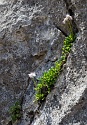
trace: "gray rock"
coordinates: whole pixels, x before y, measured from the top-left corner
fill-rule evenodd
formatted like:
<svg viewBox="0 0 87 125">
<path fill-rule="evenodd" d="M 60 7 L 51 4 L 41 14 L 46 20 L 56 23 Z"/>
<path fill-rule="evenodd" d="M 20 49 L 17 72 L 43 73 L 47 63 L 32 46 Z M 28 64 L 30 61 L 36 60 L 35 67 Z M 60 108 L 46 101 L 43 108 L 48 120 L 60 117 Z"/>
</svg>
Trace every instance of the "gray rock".
<svg viewBox="0 0 87 125">
<path fill-rule="evenodd" d="M 21 0 L 19 1 L 13 0 L 15 1 L 11 1 L 7 0 L 9 1 L 1 1 L 0 4 L 0 19 L 1 17 L 0 24 L 0 111 L 1 109 L 0 116 L 1 114 L 0 120 L 2 125 L 6 125 L 10 115 L 9 114 L 9 109 L 17 100 L 21 100 L 21 98 L 25 96 L 26 101 L 24 105 L 27 105 L 28 100 L 29 102 L 28 106 L 29 105 L 34 94 L 34 88 L 33 83 L 29 81 L 28 75 L 31 71 L 36 71 L 39 78 L 43 72 L 43 71 L 48 70 L 54 63 L 54 61 L 58 59 L 61 55 L 61 50 L 64 38 L 64 36 L 53 24 L 53 22 L 46 11 L 45 6 L 47 9 L 47 1 L 43 2 L 37 1 L 39 2 L 34 3 L 33 1 L 29 1 L 31 2 Z M 54 13 L 53 14 L 57 11 L 56 10 L 52 12 Z"/>
<path fill-rule="evenodd" d="M 0 107 L 1 113 L 0 111 L 0 116 L 1 125 L 10 125 L 10 120 L 9 109 L 17 100 L 21 100 L 23 98 L 22 106 L 23 112 L 22 110 L 23 115 L 22 119 L 15 125 L 23 125 L 87 125 L 87 34 L 87 28 L 86 24 L 87 16 L 87 1 L 77 0 L 79 1 L 71 0 L 43 0 L 45 1 L 37 0 L 0 0 L 0 19 L 1 17 L 0 24 Z M 59 59 L 61 55 L 61 50 L 63 45 L 63 41 L 65 37 L 63 33 L 68 34 L 67 30 L 62 23 L 65 16 L 69 12 L 73 18 L 75 33 L 77 28 L 78 28 L 77 38 L 67 59 L 67 61 L 63 68 L 63 71 L 59 77 L 52 92 L 48 95 L 45 102 L 40 106 L 34 102 L 35 96 L 34 86 L 33 81 L 28 78 L 28 74 L 33 71 L 37 72 L 36 73 L 38 79 L 42 75 L 44 71 L 48 70 L 52 66 L 53 66 L 55 61 Z"/>
<path fill-rule="evenodd" d="M 71 2 L 67 0 L 68 8 L 68 9 L 72 9 L 74 13 L 74 18 L 76 23 L 79 30 L 76 41 L 73 46 L 72 49 L 72 50 L 68 57 L 66 65 L 64 68 L 64 70 L 60 76 L 55 86 L 55 88 L 48 96 L 42 110 L 39 117 L 38 115 L 32 124 L 33 125 L 86 125 L 87 123 L 87 55 L 87 37 L 86 32 L 87 32 L 86 28 L 87 12 L 86 14 L 87 6 L 87 1 L 82 2 L 81 0 L 77 1 L 72 0 Z"/>
</svg>

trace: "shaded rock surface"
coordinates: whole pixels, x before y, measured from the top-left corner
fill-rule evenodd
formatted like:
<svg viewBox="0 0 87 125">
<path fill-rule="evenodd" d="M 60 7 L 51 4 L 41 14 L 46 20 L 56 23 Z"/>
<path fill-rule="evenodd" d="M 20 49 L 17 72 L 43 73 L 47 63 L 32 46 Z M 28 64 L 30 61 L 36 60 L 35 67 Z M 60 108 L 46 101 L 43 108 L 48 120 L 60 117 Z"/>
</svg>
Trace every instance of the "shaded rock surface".
<svg viewBox="0 0 87 125">
<path fill-rule="evenodd" d="M 1 125 L 6 125 L 6 124 L 10 125 L 9 120 L 10 116 L 8 112 L 10 107 L 18 100 L 23 99 L 22 106 L 23 112 L 23 116 L 21 120 L 16 124 L 21 125 L 87 125 L 87 34 L 87 27 L 86 23 L 87 19 L 87 1 L 77 0 L 79 1 L 71 0 L 43 0 L 45 1 L 37 0 L 10 0 L 4 1 L 6 0 L 0 0 L 0 19 L 1 17 L 0 24 L 0 107 L 1 113 L 0 111 L 0 116 Z M 47 96 L 46 101 L 40 106 L 34 102 L 34 94 L 35 94 L 33 81 L 28 78 L 28 74 L 33 71 L 35 71 L 37 75 L 37 78 L 41 76 L 43 72 L 49 69 L 53 65 L 55 61 L 59 59 L 61 55 L 61 50 L 63 45 L 63 41 L 65 37 L 64 32 L 68 35 L 68 31 L 63 26 L 62 22 L 67 12 L 73 16 L 74 22 L 74 26 L 78 28 L 77 38 L 67 59 L 67 61 L 63 68 L 63 71 L 59 77 L 52 92 Z"/>
</svg>

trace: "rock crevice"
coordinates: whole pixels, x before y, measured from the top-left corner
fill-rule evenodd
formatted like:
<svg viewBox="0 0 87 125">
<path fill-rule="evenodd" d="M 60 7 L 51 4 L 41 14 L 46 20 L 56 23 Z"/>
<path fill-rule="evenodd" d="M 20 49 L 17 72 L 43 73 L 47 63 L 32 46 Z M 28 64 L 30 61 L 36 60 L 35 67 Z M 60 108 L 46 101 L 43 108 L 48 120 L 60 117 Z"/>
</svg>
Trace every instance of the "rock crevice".
<svg viewBox="0 0 87 125">
<path fill-rule="evenodd" d="M 0 19 L 1 17 L 0 24 L 0 107 L 1 113 L 0 111 L 0 116 L 1 125 L 13 124 L 13 123 L 9 122 L 10 120 L 9 109 L 17 100 L 21 100 L 23 98 L 22 102 L 23 116 L 19 122 L 14 124 L 23 125 L 87 125 L 87 104 L 86 100 L 87 98 L 86 94 L 87 86 L 87 29 L 86 23 L 87 17 L 87 0 L 77 0 L 79 1 L 71 0 L 47 0 L 43 1 L 39 0 L 0 0 Z M 74 43 L 66 63 L 63 67 L 63 71 L 60 75 L 56 83 L 54 88 L 51 93 L 47 96 L 46 101 L 40 106 L 34 102 L 35 96 L 34 98 L 35 93 L 33 81 L 29 79 L 28 74 L 31 72 L 35 71 L 38 79 L 41 75 L 42 77 L 43 72 L 48 70 L 52 66 L 53 66 L 55 61 L 61 57 L 63 42 L 65 38 L 69 33 L 62 23 L 62 22 L 68 12 L 73 18 L 73 29 L 77 34 L 77 38 L 75 43 Z"/>
</svg>

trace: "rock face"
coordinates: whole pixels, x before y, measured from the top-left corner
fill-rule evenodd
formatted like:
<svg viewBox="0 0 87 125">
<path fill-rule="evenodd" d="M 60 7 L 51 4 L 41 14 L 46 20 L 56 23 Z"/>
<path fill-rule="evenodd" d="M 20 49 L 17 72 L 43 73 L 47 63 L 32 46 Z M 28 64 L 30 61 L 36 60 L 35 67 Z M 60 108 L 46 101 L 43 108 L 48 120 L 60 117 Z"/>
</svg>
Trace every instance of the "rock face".
<svg viewBox="0 0 87 125">
<path fill-rule="evenodd" d="M 43 0 L 45 1 L 37 0 L 0 0 L 0 19 L 1 17 L 0 24 L 0 107 L 1 113 L 0 111 L 0 116 L 1 125 L 6 125 L 6 124 L 10 125 L 9 120 L 10 116 L 8 112 L 10 107 L 19 99 L 23 98 L 22 106 L 23 112 L 22 111 L 23 116 L 21 120 L 16 124 L 21 125 L 87 125 L 87 34 L 87 27 L 86 23 L 87 17 L 87 1 L 77 0 L 79 1 L 73 0 Z M 61 50 L 63 45 L 63 41 L 65 37 L 65 34 L 69 34 L 67 30 L 62 23 L 62 22 L 67 12 L 73 17 L 73 23 L 75 30 L 78 29 L 77 38 L 67 59 L 67 61 L 63 68 L 63 71 L 59 77 L 52 92 L 48 95 L 45 102 L 40 106 L 34 102 L 34 94 L 35 94 L 33 81 L 28 78 L 28 74 L 33 71 L 35 71 L 37 75 L 37 78 L 41 76 L 43 72 L 49 69 L 53 65 L 55 61 L 59 59 L 61 55 Z"/>
</svg>

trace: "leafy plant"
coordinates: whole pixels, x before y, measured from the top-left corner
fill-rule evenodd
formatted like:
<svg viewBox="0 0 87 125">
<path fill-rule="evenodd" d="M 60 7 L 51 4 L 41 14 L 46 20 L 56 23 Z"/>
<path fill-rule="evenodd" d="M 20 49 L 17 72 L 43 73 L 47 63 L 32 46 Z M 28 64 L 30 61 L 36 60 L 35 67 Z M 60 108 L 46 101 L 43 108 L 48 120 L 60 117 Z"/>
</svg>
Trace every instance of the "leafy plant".
<svg viewBox="0 0 87 125">
<path fill-rule="evenodd" d="M 12 121 L 15 122 L 15 121 L 20 119 L 21 117 L 21 107 L 20 102 L 17 101 L 10 109 L 10 112 L 9 110 L 11 117 Z"/>
<path fill-rule="evenodd" d="M 48 94 L 52 89 L 54 85 L 54 84 L 56 81 L 62 69 L 63 64 L 67 61 L 66 60 L 67 56 L 71 49 L 72 45 L 73 41 L 74 43 L 75 37 L 75 36 L 71 34 L 69 36 L 65 38 L 64 43 L 62 50 L 62 55 L 59 60 L 55 63 L 54 67 L 52 67 L 46 72 L 44 72 L 43 76 L 39 78 L 39 81 L 35 89 L 36 90 L 36 94 L 35 97 L 37 101 L 41 101 L 45 100 L 45 99 Z"/>
<path fill-rule="evenodd" d="M 65 38 L 63 47 L 62 48 L 62 56 L 68 56 L 66 55 L 70 52 L 72 45 L 72 44 L 75 40 L 76 36 L 75 38 L 75 35 L 71 34 L 69 36 Z"/>
<path fill-rule="evenodd" d="M 61 61 L 55 63 L 54 67 L 52 67 L 46 72 L 44 72 L 43 76 L 39 78 L 39 82 L 36 88 L 35 87 L 36 93 L 36 95 L 35 96 L 37 101 L 41 101 L 45 99 L 47 95 L 51 90 L 53 88 L 54 84 L 55 83 L 57 78 L 60 73 L 62 64 L 63 64 L 63 63 L 62 59 Z"/>
<path fill-rule="evenodd" d="M 65 38 L 63 47 L 62 48 L 62 55 L 58 61 L 54 64 L 54 67 L 51 67 L 48 71 L 44 72 L 42 77 L 39 78 L 39 81 L 35 89 L 36 90 L 36 94 L 35 96 L 36 100 L 40 102 L 44 100 L 45 100 L 45 99 L 48 94 L 52 89 L 54 85 L 54 84 L 56 81 L 62 69 L 63 64 L 65 63 L 68 55 L 71 49 L 72 45 L 72 44 L 75 40 L 76 36 L 75 38 L 75 33 L 73 31 L 72 20 L 73 20 L 71 16 L 67 14 L 66 17 L 63 22 L 65 24 L 68 26 L 68 31 L 69 29 L 70 34 L 69 36 Z"/>
</svg>

